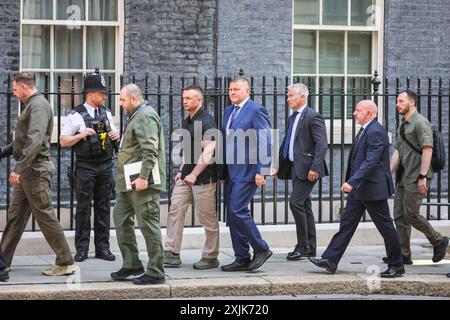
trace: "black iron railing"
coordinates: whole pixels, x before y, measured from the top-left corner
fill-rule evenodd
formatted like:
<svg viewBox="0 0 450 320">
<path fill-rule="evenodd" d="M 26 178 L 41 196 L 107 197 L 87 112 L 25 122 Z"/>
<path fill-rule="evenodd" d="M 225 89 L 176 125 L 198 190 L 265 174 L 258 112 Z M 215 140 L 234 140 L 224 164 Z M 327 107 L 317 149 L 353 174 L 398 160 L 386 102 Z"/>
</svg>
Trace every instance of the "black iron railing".
<svg viewBox="0 0 450 320">
<path fill-rule="evenodd" d="M 419 94 L 418 110 L 445 134 L 447 150 L 450 139 L 449 121 L 450 117 L 450 80 L 445 88 L 442 79 L 427 79 L 425 88 L 420 78 L 402 80 L 385 78 L 381 82 L 376 72 L 372 78 L 341 78 L 331 77 L 308 78 L 294 77 L 293 82 L 304 82 L 310 89 L 308 104 L 323 114 L 327 125 L 329 148 L 326 160 L 331 175 L 319 180 L 313 192 L 313 207 L 318 223 L 338 221 L 345 201 L 344 194 L 339 190 L 345 178 L 346 161 L 352 141 L 355 136 L 356 126 L 351 116 L 358 101 L 362 99 L 373 99 L 379 107 L 379 119 L 390 136 L 392 153 L 396 139 L 396 129 L 399 123 L 399 116 L 395 109 L 396 97 L 401 90 L 408 88 L 415 90 Z M 167 190 L 162 195 L 162 206 L 170 206 L 170 201 L 175 165 L 170 161 L 175 142 L 171 140 L 170 134 L 179 127 L 185 114 L 182 104 L 181 93 L 183 87 L 195 83 L 204 87 L 204 105 L 207 111 L 211 113 L 219 126 L 222 122 L 224 108 L 229 104 L 228 91 L 229 77 L 199 78 L 168 78 L 144 76 L 136 80 L 136 76 L 120 77 L 120 88 L 124 83 L 135 82 L 143 89 L 145 98 L 153 105 L 162 119 L 165 130 L 167 165 Z M 75 201 L 73 187 L 66 175 L 74 167 L 74 156 L 70 149 L 62 149 L 57 141 L 63 124 L 64 117 L 75 105 L 77 101 L 82 101 L 81 93 L 76 92 L 75 79 L 62 79 L 58 76 L 56 92 L 49 92 L 49 80 L 46 76 L 41 91 L 54 107 L 56 135 L 53 139 L 52 150 L 52 161 L 57 165 L 53 183 L 53 199 L 58 218 L 66 229 L 73 229 Z M 272 126 L 276 131 L 274 140 L 280 142 L 284 135 L 290 110 L 287 104 L 287 88 L 292 82 L 290 78 L 265 77 L 259 78 L 250 77 L 251 91 L 251 98 L 265 106 L 271 118 Z M 252 215 L 259 224 L 285 224 L 293 222 L 288 203 L 290 188 L 290 182 L 268 178 L 268 184 L 260 189 L 251 204 Z M 448 177 L 448 167 L 434 177 L 424 208 L 428 219 L 448 219 L 450 179 Z M 19 109 L 17 101 L 13 96 L 10 76 L 7 78 L 5 88 L 0 88 L 0 104 L 6 107 L 1 115 L 4 126 L 0 127 L 2 145 L 11 142 L 12 133 Z M 2 180 L 0 184 L 0 212 L 4 213 L 4 221 L 0 221 L 0 231 L 3 227 L 12 191 L 8 181 L 8 174 L 13 168 L 14 159 L 8 159 L 0 163 Z M 116 117 L 118 126 L 122 132 L 124 115 L 118 104 L 118 92 L 109 92 L 107 101 Z M 226 221 L 222 185 L 217 185 L 217 213 L 220 220 Z M 198 225 L 192 208 L 189 226 Z M 70 90 L 61 85 L 62 81 L 70 81 Z M 36 226 L 33 218 L 30 229 L 35 230 Z M 108 78 L 107 83 L 111 89 L 113 80 Z"/>
</svg>

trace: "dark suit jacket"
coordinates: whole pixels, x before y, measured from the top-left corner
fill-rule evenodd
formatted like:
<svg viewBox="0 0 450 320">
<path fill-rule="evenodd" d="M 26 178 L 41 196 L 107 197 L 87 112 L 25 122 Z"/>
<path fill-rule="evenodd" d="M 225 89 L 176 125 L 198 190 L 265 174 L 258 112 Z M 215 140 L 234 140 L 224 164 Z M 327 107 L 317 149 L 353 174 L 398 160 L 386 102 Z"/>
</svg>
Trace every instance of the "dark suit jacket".
<svg viewBox="0 0 450 320">
<path fill-rule="evenodd" d="M 267 110 L 259 104 L 249 99 L 242 108 L 237 117 L 230 128 L 236 130 L 238 135 L 243 132 L 256 139 L 258 145 L 250 144 L 247 138 L 239 140 L 234 138 L 233 134 L 227 136 L 226 127 L 233 110 L 234 106 L 230 105 L 225 109 L 222 127 L 222 132 L 224 139 L 223 154 L 226 165 L 219 167 L 219 175 L 220 179 L 230 179 L 234 182 L 254 182 L 256 173 L 265 175 L 269 174 L 271 155 L 270 132 L 271 126 Z M 258 150 L 263 147 L 268 148 L 265 150 Z M 256 133 L 256 137 L 251 133 Z"/>
<path fill-rule="evenodd" d="M 389 143 L 388 136 L 385 130 L 375 118 L 367 127 L 360 138 L 352 147 L 349 158 L 346 176 L 346 182 L 353 187 L 352 193 L 356 199 L 364 201 L 373 201 L 386 199 L 393 194 L 394 188 L 392 178 L 390 171 L 389 152 Z"/>
<path fill-rule="evenodd" d="M 326 130 L 325 124 L 321 114 L 310 108 L 306 107 L 299 120 L 294 137 L 294 146 L 293 144 L 294 158 L 293 165 L 296 178 L 303 180 L 307 179 L 310 170 L 318 172 L 320 177 L 328 175 L 328 171 L 325 162 L 325 158 L 328 146 Z M 290 160 L 282 158 L 282 151 L 287 137 L 285 135 L 279 151 L 279 161 L 278 177 L 281 179 L 290 179 Z"/>
</svg>

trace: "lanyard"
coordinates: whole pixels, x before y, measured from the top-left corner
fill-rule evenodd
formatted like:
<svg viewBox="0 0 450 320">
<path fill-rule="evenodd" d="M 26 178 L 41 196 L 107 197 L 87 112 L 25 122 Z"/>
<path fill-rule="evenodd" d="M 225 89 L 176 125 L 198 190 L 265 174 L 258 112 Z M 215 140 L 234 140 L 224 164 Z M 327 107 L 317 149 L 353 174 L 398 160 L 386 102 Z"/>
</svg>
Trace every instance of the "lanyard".
<svg viewBox="0 0 450 320">
<path fill-rule="evenodd" d="M 146 103 L 148 102 L 144 102 L 133 114 L 128 120 L 123 129 L 122 134 L 121 140 L 119 145 L 119 149 L 121 149 L 126 130 L 129 124 L 139 112 L 143 110 L 144 108 L 150 106 Z"/>
</svg>

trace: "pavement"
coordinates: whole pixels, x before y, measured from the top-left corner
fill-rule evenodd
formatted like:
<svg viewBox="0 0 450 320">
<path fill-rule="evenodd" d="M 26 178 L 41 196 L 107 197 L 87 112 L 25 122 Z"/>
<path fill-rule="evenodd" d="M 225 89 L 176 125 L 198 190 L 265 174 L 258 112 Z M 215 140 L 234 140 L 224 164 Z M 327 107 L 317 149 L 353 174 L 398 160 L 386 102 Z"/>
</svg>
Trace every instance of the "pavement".
<svg viewBox="0 0 450 320">
<path fill-rule="evenodd" d="M 51 255 L 39 255 L 15 256 L 8 282 L 0 282 L 0 300 L 13 299 L 45 299 L 52 300 L 75 299 L 91 300 L 106 299 L 176 299 L 210 297 L 250 297 L 258 296 L 289 297 L 315 295 L 368 295 L 440 297 L 450 297 L 450 278 L 445 277 L 450 271 L 450 255 L 437 264 L 431 261 L 432 249 L 422 240 L 413 242 L 412 247 L 414 265 L 406 266 L 406 276 L 392 279 L 381 279 L 377 275 L 388 267 L 380 261 L 385 254 L 384 245 L 365 245 L 349 246 L 335 274 L 329 274 L 324 270 L 317 267 L 307 260 L 287 261 L 286 254 L 293 249 L 285 247 L 270 248 L 274 253 L 261 268 L 251 272 L 223 272 L 218 268 L 207 270 L 194 270 L 191 265 L 201 257 L 201 250 L 197 249 L 182 250 L 181 254 L 182 264 L 180 268 L 165 268 L 167 283 L 160 285 L 136 286 L 130 281 L 113 281 L 110 277 L 110 273 L 118 270 L 122 265 L 122 260 L 119 252 L 114 252 L 117 257 L 116 261 L 110 262 L 94 258 L 94 253 L 90 252 L 88 260 L 76 264 L 77 270 L 74 275 L 62 277 L 48 277 L 42 275 L 42 271 L 54 262 L 55 257 Z M 232 248 L 222 248 L 218 258 L 222 266 L 234 261 Z M 146 253 L 141 252 L 142 262 L 147 263 Z M 324 252 L 325 247 L 318 247 L 318 253 Z"/>
</svg>

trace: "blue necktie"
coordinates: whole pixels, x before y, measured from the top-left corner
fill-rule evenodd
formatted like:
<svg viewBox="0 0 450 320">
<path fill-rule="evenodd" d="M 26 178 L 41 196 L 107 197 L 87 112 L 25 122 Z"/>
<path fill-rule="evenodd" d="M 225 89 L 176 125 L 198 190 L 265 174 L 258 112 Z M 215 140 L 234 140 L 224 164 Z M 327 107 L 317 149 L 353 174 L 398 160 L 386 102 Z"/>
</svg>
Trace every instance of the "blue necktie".
<svg viewBox="0 0 450 320">
<path fill-rule="evenodd" d="M 298 113 L 298 111 L 296 111 L 289 117 L 288 122 L 288 129 L 287 131 L 285 143 L 283 147 L 283 152 L 282 154 L 284 159 L 287 159 L 288 157 L 289 152 L 289 148 L 292 132 L 295 119 Z"/>
<path fill-rule="evenodd" d="M 235 105 L 234 107 L 234 111 L 232 115 L 231 116 L 231 120 L 229 126 L 229 128 L 231 128 L 233 123 L 236 119 L 238 115 L 238 110 L 239 112 L 240 107 L 239 105 Z"/>
</svg>

